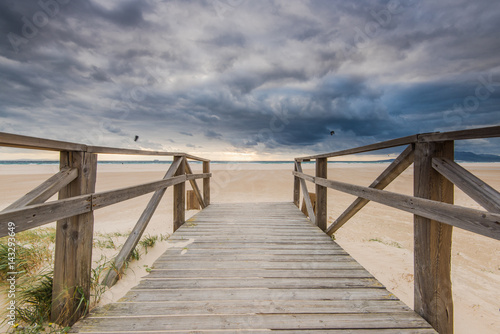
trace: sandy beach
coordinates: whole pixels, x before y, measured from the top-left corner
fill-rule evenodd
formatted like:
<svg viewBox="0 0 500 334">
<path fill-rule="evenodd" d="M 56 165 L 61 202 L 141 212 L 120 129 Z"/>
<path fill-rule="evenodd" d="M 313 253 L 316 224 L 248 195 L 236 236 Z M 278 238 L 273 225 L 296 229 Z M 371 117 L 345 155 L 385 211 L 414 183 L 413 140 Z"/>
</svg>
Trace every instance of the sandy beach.
<svg viewBox="0 0 500 334">
<path fill-rule="evenodd" d="M 374 203 L 370 203 L 335 234 L 336 241 L 375 276 L 392 292 L 408 305 L 413 307 L 413 215 Z M 500 242 L 455 228 L 453 237 L 452 274 L 455 314 L 455 333 L 500 333 Z M 212 202 L 269 202 L 292 201 L 293 179 L 292 172 L 293 164 L 260 164 L 242 163 L 238 164 L 212 164 Z M 58 165 L 1 165 L 0 170 L 0 209 L 5 207 L 56 172 Z M 97 191 L 109 190 L 161 179 L 169 166 L 161 164 L 138 165 L 134 164 L 100 164 L 98 168 Z M 95 233 L 121 232 L 125 233 L 131 230 L 145 207 L 151 195 L 147 195 L 95 212 Z M 328 178 L 368 186 L 388 164 L 329 164 Z M 104 295 L 102 303 L 117 300 L 146 273 L 143 266 L 150 265 L 166 248 L 164 241 L 138 261 L 134 262 L 124 279 Z M 145 234 L 167 234 L 172 232 L 172 190 L 168 189 Z M 495 188 L 500 190 L 500 163 L 477 164 L 466 163 L 462 165 Z M 349 206 L 355 197 L 332 190 L 328 191 L 328 214 L 330 223 Z M 413 193 L 412 170 L 410 167 L 387 190 L 410 195 Z M 479 209 L 479 205 L 456 188 L 455 203 L 459 205 Z M 314 164 L 304 164 L 304 172 L 314 174 Z M 201 164 L 192 164 L 193 173 L 201 172 Z M 186 216 L 191 217 L 197 211 L 187 211 Z M 314 187 L 308 183 L 309 191 L 314 192 Z"/>
</svg>

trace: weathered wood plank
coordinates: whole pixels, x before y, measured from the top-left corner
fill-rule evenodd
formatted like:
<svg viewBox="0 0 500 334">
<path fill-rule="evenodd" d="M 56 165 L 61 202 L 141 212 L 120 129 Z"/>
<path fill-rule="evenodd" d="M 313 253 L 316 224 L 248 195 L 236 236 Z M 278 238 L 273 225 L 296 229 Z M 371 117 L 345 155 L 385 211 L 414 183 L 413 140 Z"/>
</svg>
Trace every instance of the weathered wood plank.
<svg viewBox="0 0 500 334">
<path fill-rule="evenodd" d="M 46 139 L 0 132 L 0 146 L 14 147 L 18 148 L 37 149 L 41 150 L 58 151 L 86 151 L 87 147 L 86 145 L 68 142 L 53 140 Z"/>
<path fill-rule="evenodd" d="M 166 190 L 166 187 L 155 192 L 149 202 L 129 236 L 120 250 L 119 254 L 114 258 L 112 268 L 109 270 L 102 283 L 104 285 L 111 287 L 118 281 L 122 273 L 126 262 L 137 245 L 162 198 Z M 180 159 L 173 162 L 170 166 L 163 179 L 168 179 L 173 177 L 182 161 Z"/>
<path fill-rule="evenodd" d="M 298 177 L 294 176 L 293 198 L 293 201 L 295 205 L 299 208 L 300 202 L 300 180 Z M 297 162 L 295 162 L 294 165 L 294 171 L 297 171 Z"/>
<path fill-rule="evenodd" d="M 415 311 L 425 319 L 440 333 L 453 333 L 453 309 L 451 273 L 452 226 L 441 223 L 429 217 L 414 215 L 414 222 L 414 303 Z M 436 143 L 417 143 L 415 154 L 414 183 L 414 195 L 425 199 L 444 202 L 453 208 L 454 194 L 453 184 L 432 168 L 432 158 L 441 157 L 453 160 L 454 156 L 454 143 L 448 141 Z"/>
<path fill-rule="evenodd" d="M 366 288 L 320 289 L 269 289 L 265 288 L 245 289 L 225 289 L 166 289 L 162 290 L 156 289 L 149 290 L 131 291 L 118 301 L 123 302 L 144 302 L 148 301 L 152 302 L 165 301 L 202 301 L 225 300 L 316 300 L 386 300 L 398 300 L 393 294 L 384 289 L 376 288 Z"/>
<path fill-rule="evenodd" d="M 315 216 L 312 204 L 309 196 L 309 192 L 304 178 L 299 179 L 301 183 L 301 187 L 303 194 L 303 198 L 306 204 L 306 206 L 309 218 L 312 223 L 315 224 Z M 302 170 L 301 163 L 297 161 L 296 160 L 295 165 L 298 172 L 298 173 L 302 173 Z"/>
<path fill-rule="evenodd" d="M 203 210 L 206 206 L 206 205 L 202 196 L 199 188 L 197 184 L 195 179 L 189 179 L 190 183 L 190 184 L 201 207 Z M 189 174 L 193 174 L 192 170 L 187 160 L 188 159 L 184 159 L 185 169 L 186 173 Z"/>
<path fill-rule="evenodd" d="M 53 322 L 66 326 L 74 324 L 78 319 L 88 311 L 85 303 L 80 303 L 80 299 L 90 301 L 90 293 L 92 262 L 93 227 L 94 221 L 93 211 L 57 221 L 56 232 L 51 317 Z M 97 165 L 97 155 L 84 152 L 60 152 L 60 168 L 78 168 L 78 177 L 59 192 L 59 198 L 64 199 L 74 196 L 93 193 L 95 188 Z"/>
<path fill-rule="evenodd" d="M 46 201 L 64 187 L 74 180 L 78 175 L 78 170 L 75 168 L 64 167 L 57 173 L 48 179 L 40 185 L 7 207 L 2 211 L 5 211 L 20 208 L 25 206 L 37 204 L 42 203 Z"/>
<path fill-rule="evenodd" d="M 219 301 L 201 302 L 193 301 L 187 302 L 125 303 L 117 303 L 109 304 L 100 309 L 93 312 L 93 316 L 98 317 L 127 316 L 156 315 L 223 314 L 256 314 L 260 313 L 271 314 L 276 313 L 280 314 L 287 313 L 327 313 L 331 314 L 354 313 L 360 314 L 373 313 L 402 312 L 411 311 L 406 305 L 399 301 L 393 300 L 372 300 L 368 301 L 348 300 L 324 300 L 304 301 L 300 302 L 285 300 L 277 304 L 271 301 L 235 300 L 233 301 Z"/>
<path fill-rule="evenodd" d="M 473 199 L 487 210 L 494 213 L 500 213 L 500 193 L 490 186 L 450 159 L 440 158 L 432 158 L 432 167 L 436 170 Z"/>
<path fill-rule="evenodd" d="M 487 127 L 455 131 L 441 133 L 437 132 L 437 133 L 422 134 L 418 135 L 418 142 L 433 142 L 457 140 L 475 139 L 486 138 L 500 137 L 500 126 L 494 126 L 492 127 Z"/>
<path fill-rule="evenodd" d="M 207 269 L 203 270 L 189 269 L 162 269 L 154 267 L 147 278 L 181 278 L 185 279 L 200 278 L 246 278 L 258 277 L 267 278 L 298 278 L 302 277 L 311 278 L 339 278 L 343 277 L 366 278 L 370 278 L 374 277 L 369 272 L 362 268 L 352 269 L 275 269 L 271 268 L 265 269 Z"/>
<path fill-rule="evenodd" d="M 167 285 L 169 289 L 207 289 L 230 288 L 257 288 L 282 289 L 291 288 L 295 289 L 310 288 L 324 289 L 343 288 L 384 288 L 379 282 L 373 278 L 278 278 L 248 278 L 240 280 L 229 278 L 222 279 L 220 278 L 188 279 L 156 279 L 145 279 L 130 291 L 146 289 L 164 289 Z"/>
<path fill-rule="evenodd" d="M 387 186 L 411 165 L 414 159 L 414 150 L 413 145 L 409 145 L 376 179 L 369 187 L 381 190 Z M 359 197 L 329 226 L 326 232 L 328 235 L 332 235 L 367 204 L 368 204 L 370 200 Z"/>
<path fill-rule="evenodd" d="M 211 194 L 210 183 L 211 182 L 210 178 L 204 178 L 203 181 L 203 198 L 206 206 L 209 206 L 210 204 L 211 199 L 210 194 Z M 202 167 L 203 174 L 204 173 L 210 173 L 210 162 L 208 161 L 204 161 Z"/>
<path fill-rule="evenodd" d="M 151 192 L 166 188 L 173 185 L 185 184 L 186 178 L 185 174 L 158 181 L 151 182 L 135 186 L 114 190 L 96 193 L 92 197 L 93 209 L 95 210 L 121 202 L 130 199 L 147 194 Z"/>
<path fill-rule="evenodd" d="M 330 329 L 335 328 L 339 329 L 352 328 L 356 329 L 377 328 L 381 329 L 390 328 L 429 328 L 428 324 L 414 314 L 407 312 L 394 313 L 341 314 L 298 314 L 292 317 L 285 314 L 223 315 L 212 315 L 158 316 L 153 318 L 132 316 L 128 317 L 89 318 L 86 324 L 86 328 L 105 332 L 112 328 L 119 328 L 123 330 L 161 331 L 170 330 L 184 330 L 188 329 L 192 331 L 218 329 L 234 330 L 245 329 L 283 329 L 296 328 L 319 329 Z"/>
<path fill-rule="evenodd" d="M 17 209 L 0 212 L 0 226 L 7 226 L 8 222 L 14 222 L 16 226 L 16 232 L 20 232 L 58 220 L 67 218 L 76 215 L 87 213 L 91 211 L 91 195 L 83 195 L 61 200 L 55 202 L 32 205 Z M 0 228 L 0 237 L 8 235 L 8 228 Z"/>
<path fill-rule="evenodd" d="M 281 262 L 247 261 L 243 262 L 239 261 L 226 261 L 222 262 L 212 261 L 189 261 L 184 262 L 164 261 L 157 261 L 154 266 L 155 268 L 162 269 L 191 269 L 195 270 L 208 269 L 304 269 L 308 270 L 315 269 L 344 269 L 342 270 L 358 269 L 362 268 L 361 265 L 354 261 L 332 262 L 315 262 L 313 263 L 305 261 L 301 262 Z"/>
<path fill-rule="evenodd" d="M 325 231 L 327 227 L 327 188 L 319 184 L 316 184 L 316 211 L 315 224 L 323 231 Z M 316 177 L 327 178 L 327 172 L 328 162 L 327 158 L 317 158 L 316 161 Z"/>
<path fill-rule="evenodd" d="M 173 204 L 173 230 L 174 232 L 185 223 L 185 182 L 175 184 L 173 191 L 173 197 L 174 195 Z M 174 157 L 174 162 L 181 159 L 181 162 L 175 174 L 178 177 L 185 177 L 185 165 L 183 162 L 185 158 L 183 157 Z"/>
<path fill-rule="evenodd" d="M 356 196 L 361 197 L 424 217 L 438 221 L 495 239 L 500 240 L 500 214 L 495 214 L 451 204 L 444 203 L 431 200 L 404 195 L 396 193 L 349 184 L 337 181 L 316 178 L 316 183 L 322 184 L 330 188 L 345 192 Z"/>
<path fill-rule="evenodd" d="M 328 153 L 305 157 L 297 158 L 297 160 L 308 160 L 322 158 L 327 158 L 348 155 L 367 152 L 371 151 L 378 150 L 400 146 L 405 146 L 416 142 L 418 138 L 417 134 L 416 135 L 409 136 L 372 144 L 356 148 L 335 152 Z"/>
</svg>

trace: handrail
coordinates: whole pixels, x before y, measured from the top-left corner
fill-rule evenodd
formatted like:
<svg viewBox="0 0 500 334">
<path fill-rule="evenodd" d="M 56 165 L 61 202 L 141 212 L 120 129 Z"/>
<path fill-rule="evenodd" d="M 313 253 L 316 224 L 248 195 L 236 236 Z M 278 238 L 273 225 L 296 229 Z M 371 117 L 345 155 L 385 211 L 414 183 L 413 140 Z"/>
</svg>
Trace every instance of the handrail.
<svg viewBox="0 0 500 334">
<path fill-rule="evenodd" d="M 418 142 L 439 142 L 453 140 L 460 140 L 498 137 L 500 130 L 500 126 L 492 126 L 483 128 L 446 132 L 442 133 L 438 132 L 420 134 L 403 137 L 377 143 L 350 149 L 315 155 L 295 158 L 296 161 L 305 161 L 322 158 L 326 158 L 342 156 L 360 153 L 364 153 L 378 150 L 390 148 L 407 145 Z"/>
<path fill-rule="evenodd" d="M 415 310 L 423 317 L 440 333 L 453 333 L 453 306 L 451 288 L 451 237 L 452 225 L 500 241 L 500 193 L 454 162 L 454 140 L 500 137 L 500 125 L 482 128 L 456 131 L 419 134 L 340 151 L 295 158 L 293 202 L 298 206 L 300 202 L 300 187 L 304 192 L 304 201 L 309 197 L 306 190 L 305 180 L 316 184 L 316 216 L 310 219 L 330 236 L 334 233 L 371 200 L 389 206 L 414 214 L 415 300 Z M 319 165 L 324 166 L 328 158 L 352 154 L 374 151 L 404 145 L 408 146 L 368 188 L 327 179 L 325 173 L 318 175 Z M 326 188 L 335 189 L 359 197 L 327 228 L 325 214 L 321 216 L 317 212 L 326 212 L 327 199 Z M 413 163 L 414 165 L 414 196 L 403 195 L 382 190 Z M 453 204 L 453 188 L 455 184 L 488 211 L 477 210 L 459 206 Z M 301 162 L 316 159 L 316 176 L 301 173 Z M 314 214 L 308 208 L 309 217 Z"/>
<path fill-rule="evenodd" d="M 112 205 L 146 194 L 154 192 L 150 201 L 114 262 L 113 270 L 109 271 L 103 284 L 110 286 L 116 282 L 122 273 L 125 264 L 141 237 L 168 186 L 174 186 L 173 215 L 174 231 L 185 223 L 185 183 L 189 181 L 202 208 L 210 205 L 210 160 L 180 152 L 165 152 L 85 145 L 81 144 L 19 135 L 0 132 L 0 146 L 53 151 L 60 151 L 60 171 L 24 196 L 0 212 L 0 227 L 14 224 L 17 233 L 55 221 L 57 221 L 52 302 L 52 320 L 64 326 L 70 326 L 86 313 L 86 308 L 79 307 L 80 292 L 87 301 L 90 295 L 90 279 L 91 275 L 94 211 L 104 207 Z M 161 180 L 109 191 L 95 192 L 95 188 L 98 154 L 148 155 L 157 156 L 172 156 L 173 160 L 165 177 Z M 187 159 L 203 162 L 203 173 L 193 174 Z M 45 203 L 53 194 L 59 193 L 59 199 Z M 8 235 L 9 229 L 3 227 L 0 231 L 0 237 Z M 196 183 L 196 179 L 203 179 L 203 192 Z"/>
<path fill-rule="evenodd" d="M 75 151 L 99 154 L 112 154 L 135 155 L 169 156 L 183 156 L 193 160 L 202 161 L 210 161 L 207 159 L 198 157 L 181 152 L 176 152 L 156 151 L 120 148 L 86 145 L 77 143 L 40 138 L 0 132 L 0 146 L 17 148 L 32 149 L 52 151 Z"/>
</svg>

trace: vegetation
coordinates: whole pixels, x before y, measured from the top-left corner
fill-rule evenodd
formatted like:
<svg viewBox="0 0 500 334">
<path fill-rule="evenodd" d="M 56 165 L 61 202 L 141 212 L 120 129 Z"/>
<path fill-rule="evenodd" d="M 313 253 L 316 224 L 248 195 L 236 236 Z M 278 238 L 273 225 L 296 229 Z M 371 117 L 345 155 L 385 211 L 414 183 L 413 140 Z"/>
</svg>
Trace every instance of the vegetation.
<svg viewBox="0 0 500 334">
<path fill-rule="evenodd" d="M 53 274 L 51 267 L 54 259 L 54 246 L 56 233 L 55 228 L 41 228 L 26 231 L 16 234 L 15 254 L 16 288 L 15 300 L 16 304 L 15 314 L 17 323 L 9 329 L 11 333 L 65 333 L 71 328 L 62 328 L 49 322 L 52 304 L 52 296 Z M 102 255 L 100 259 L 94 263 L 91 275 L 91 291 L 90 300 L 86 299 L 77 286 L 75 294 L 81 296 L 79 302 L 79 308 L 84 307 L 87 311 L 99 302 L 101 297 L 106 290 L 106 286 L 100 284 L 106 272 L 113 267 L 113 261 Z M 107 250 L 114 250 L 122 248 L 120 242 L 129 235 L 118 232 L 106 234 L 96 234 L 93 243 L 94 249 Z M 8 291 L 9 285 L 7 278 L 12 269 L 9 265 L 9 244 L 7 238 L 0 238 L 0 290 Z M 148 235 L 142 238 L 132 254 L 130 261 L 140 259 L 142 250 L 146 253 L 159 241 L 167 240 L 169 236 L 159 235 Z M 8 318 L 4 315 L 2 324 L 8 323 Z"/>
</svg>

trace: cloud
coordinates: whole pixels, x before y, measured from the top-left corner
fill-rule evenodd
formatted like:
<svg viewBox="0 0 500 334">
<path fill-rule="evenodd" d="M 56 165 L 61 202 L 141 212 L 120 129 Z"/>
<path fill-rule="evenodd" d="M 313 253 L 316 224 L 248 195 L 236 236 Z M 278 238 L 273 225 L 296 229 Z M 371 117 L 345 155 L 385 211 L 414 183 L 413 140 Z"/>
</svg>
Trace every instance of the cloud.
<svg viewBox="0 0 500 334">
<path fill-rule="evenodd" d="M 463 1 L 420 2 L 318 1 L 223 2 L 226 7 L 218 8 L 210 1 L 146 1 L 102 2 L 83 0 L 47 9 L 36 2 L 7 1 L 0 4 L 0 76 L 3 85 L 0 91 L 0 119 L 3 131 L 104 145 L 130 146 L 130 134 L 140 134 L 143 148 L 161 149 L 166 143 L 184 145 L 207 141 L 206 152 L 229 150 L 251 152 L 257 156 L 282 153 L 291 154 L 341 149 L 421 132 L 442 131 L 499 124 L 500 92 L 499 48 L 500 6 L 497 1 L 479 0 L 472 5 Z M 474 146 L 475 152 L 488 149 L 490 154 L 499 149 L 488 139 L 487 144 Z M 12 33 L 20 38 L 12 43 Z"/>
</svg>

